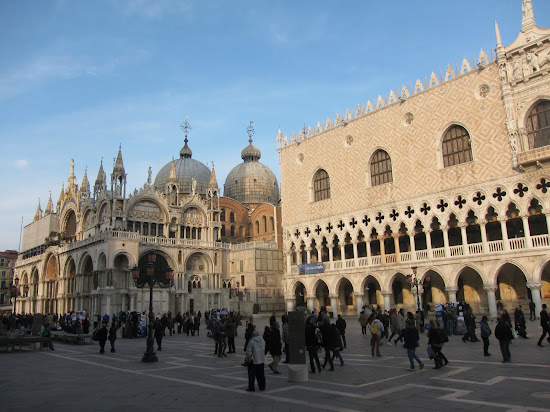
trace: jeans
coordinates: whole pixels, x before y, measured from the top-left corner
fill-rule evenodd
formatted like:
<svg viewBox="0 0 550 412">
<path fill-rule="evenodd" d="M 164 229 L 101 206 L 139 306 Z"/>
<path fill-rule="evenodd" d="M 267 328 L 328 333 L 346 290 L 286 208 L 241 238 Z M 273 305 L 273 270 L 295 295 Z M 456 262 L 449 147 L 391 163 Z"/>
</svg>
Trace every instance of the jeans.
<svg viewBox="0 0 550 412">
<path fill-rule="evenodd" d="M 416 354 L 415 352 L 415 348 L 407 348 L 407 354 L 410 362 L 411 368 L 412 369 L 414 369 L 415 368 L 413 359 L 415 359 L 418 363 L 419 365 L 423 364 L 422 362 Z"/>
<path fill-rule="evenodd" d="M 319 372 L 321 371 L 321 366 L 320 361 L 318 355 L 318 351 L 316 346 L 311 346 L 313 347 L 307 347 L 308 352 L 309 356 L 311 371 L 315 373 L 315 367 L 314 360 L 317 365 Z"/>
<path fill-rule="evenodd" d="M 507 362 L 511 360 L 511 354 L 509 348 L 510 341 L 506 340 L 502 340 L 498 342 L 500 343 L 500 345 L 501 353 L 502 351 L 503 361 L 506 362 Z"/>
<path fill-rule="evenodd" d="M 454 321 L 452 320 L 448 320 L 446 324 L 446 331 L 448 336 L 453 336 L 454 332 Z"/>
<path fill-rule="evenodd" d="M 332 361 L 334 361 L 335 357 L 338 357 L 339 360 L 341 365 L 344 365 L 344 361 L 341 355 L 339 348 L 336 348 L 336 347 L 332 349 L 333 354 L 332 357 Z"/>
<path fill-rule="evenodd" d="M 487 337 L 482 337 L 483 342 L 484 346 L 483 347 L 484 351 L 484 355 L 487 355 L 488 353 L 489 342 L 489 338 Z"/>
</svg>

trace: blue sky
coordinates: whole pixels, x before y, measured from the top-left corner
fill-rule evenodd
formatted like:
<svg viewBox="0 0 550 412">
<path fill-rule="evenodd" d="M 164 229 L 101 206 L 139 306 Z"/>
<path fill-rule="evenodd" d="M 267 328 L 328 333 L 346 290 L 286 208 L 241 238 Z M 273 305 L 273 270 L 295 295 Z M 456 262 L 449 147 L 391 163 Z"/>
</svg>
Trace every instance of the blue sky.
<svg viewBox="0 0 550 412">
<path fill-rule="evenodd" d="M 279 126 L 285 136 L 350 109 L 412 83 L 457 62 L 495 47 L 494 21 L 498 20 L 504 44 L 514 41 L 521 27 L 521 0 L 403 1 L 223 1 L 129 0 L 63 1 L 0 0 L 0 138 L 3 148 L 0 211 L 0 250 L 19 248 L 21 218 L 25 226 L 32 221 L 39 199 L 44 210 L 51 190 L 54 205 L 69 173 L 71 159 L 75 159 L 75 174 L 80 185 L 86 166 L 93 186 L 102 157 L 108 175 L 121 144 L 130 191 L 145 184 L 149 165 L 155 174 L 178 153 L 184 138 L 179 126 L 188 114 L 192 129 L 188 138 L 194 159 L 209 163 L 213 160 L 221 189 L 229 171 L 241 161 L 240 152 L 248 144 L 246 130 L 249 121 L 254 120 L 254 143 L 262 152 L 262 161 L 280 177 L 275 140 Z M 536 21 L 540 27 L 550 27 L 550 1 L 532 0 Z"/>
</svg>

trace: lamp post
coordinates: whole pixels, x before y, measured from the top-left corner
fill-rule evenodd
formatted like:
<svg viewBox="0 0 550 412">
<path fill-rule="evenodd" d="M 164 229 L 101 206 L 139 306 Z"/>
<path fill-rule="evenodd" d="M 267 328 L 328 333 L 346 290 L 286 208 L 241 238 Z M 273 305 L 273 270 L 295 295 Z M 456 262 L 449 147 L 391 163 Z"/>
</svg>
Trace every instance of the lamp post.
<svg viewBox="0 0 550 412">
<path fill-rule="evenodd" d="M 414 286 L 416 289 L 416 293 L 417 309 L 419 313 L 422 312 L 421 307 L 419 293 L 419 287 L 421 284 L 423 288 L 429 286 L 430 280 L 431 280 L 429 276 L 425 276 L 424 282 L 419 281 L 417 278 L 417 271 L 418 267 L 416 266 L 411 267 L 413 274 L 410 274 L 406 276 L 407 280 L 411 285 L 411 290 Z"/>
<path fill-rule="evenodd" d="M 131 269 L 132 275 L 136 287 L 141 288 L 148 286 L 150 291 L 149 314 L 148 335 L 146 345 L 146 351 L 142 358 L 142 362 L 157 362 L 158 359 L 154 350 L 154 327 L 153 298 L 153 289 L 155 285 L 162 287 L 171 287 L 173 279 L 173 269 L 169 266 L 163 269 L 161 264 L 156 262 L 157 254 L 153 249 L 147 253 L 147 261 L 144 274 L 136 264 Z"/>
<path fill-rule="evenodd" d="M 10 263 L 12 274 L 12 279 L 13 283 L 8 287 L 4 287 L 3 291 L 4 295 L 13 300 L 13 314 L 16 315 L 16 307 L 17 297 L 21 296 L 25 296 L 28 294 L 29 286 L 25 285 L 23 289 L 24 291 L 24 295 L 21 294 L 21 290 L 19 286 L 20 279 L 17 277 L 13 278 L 14 274 L 14 270 L 12 264 Z"/>
</svg>

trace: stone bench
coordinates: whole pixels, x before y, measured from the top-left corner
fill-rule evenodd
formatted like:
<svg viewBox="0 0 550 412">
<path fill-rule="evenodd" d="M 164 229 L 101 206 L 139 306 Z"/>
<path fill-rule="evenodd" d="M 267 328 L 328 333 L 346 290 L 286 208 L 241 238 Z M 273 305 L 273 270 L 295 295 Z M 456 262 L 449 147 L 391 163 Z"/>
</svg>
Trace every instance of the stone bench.
<svg viewBox="0 0 550 412">
<path fill-rule="evenodd" d="M 41 351 L 44 343 L 48 343 L 48 338 L 40 336 L 24 336 L 8 337 L 2 336 L 0 339 L 0 350 L 6 351 L 6 352 L 11 350 L 13 352 L 17 350 L 22 350 L 23 346 L 27 346 L 31 350 L 35 350 L 38 343 Z"/>
<path fill-rule="evenodd" d="M 92 344 L 92 334 L 75 334 L 69 333 L 62 331 L 51 331 L 52 339 L 58 341 L 65 343 L 72 344 Z"/>
</svg>

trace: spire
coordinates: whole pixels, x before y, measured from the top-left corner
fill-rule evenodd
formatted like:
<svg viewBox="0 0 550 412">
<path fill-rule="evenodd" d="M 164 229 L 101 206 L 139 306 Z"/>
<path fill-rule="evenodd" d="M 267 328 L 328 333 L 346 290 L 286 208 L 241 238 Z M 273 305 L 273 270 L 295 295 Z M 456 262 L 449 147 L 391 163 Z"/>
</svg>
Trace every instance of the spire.
<svg viewBox="0 0 550 412">
<path fill-rule="evenodd" d="M 59 213 L 64 200 L 64 184 L 62 184 L 62 187 L 57 204 L 57 210 L 56 208 L 58 215 Z"/>
<path fill-rule="evenodd" d="M 89 192 L 90 188 L 90 184 L 87 175 L 87 166 L 85 169 L 85 172 L 82 180 L 81 191 L 84 192 Z"/>
<path fill-rule="evenodd" d="M 522 5 L 522 31 L 524 32 L 530 29 L 536 25 L 535 22 L 533 10 L 531 0 L 523 0 Z"/>
<path fill-rule="evenodd" d="M 106 175 L 103 168 L 102 159 L 101 162 L 97 177 L 94 186 L 94 196 L 98 195 L 102 190 L 106 188 Z"/>
<path fill-rule="evenodd" d="M 168 181 L 171 182 L 176 182 L 177 180 L 175 166 L 175 162 L 173 157 L 171 164 L 171 169 L 170 169 Z"/>
<path fill-rule="evenodd" d="M 119 145 L 119 149 L 118 153 L 113 169 L 113 173 L 124 174 L 125 174 L 125 171 L 123 163 L 121 149 L 121 145 Z"/>
<path fill-rule="evenodd" d="M 75 177 L 74 174 L 74 159 L 71 159 L 70 175 L 69 176 L 67 180 L 68 186 L 68 188 L 72 187 L 74 184 Z"/>
<path fill-rule="evenodd" d="M 497 22 L 495 19 L 495 30 L 496 36 L 497 48 L 502 46 L 502 42 L 499 27 Z"/>
<path fill-rule="evenodd" d="M 193 157 L 192 156 L 192 152 L 188 145 L 188 141 L 187 136 L 189 131 L 192 129 L 187 119 L 188 119 L 189 115 L 188 117 L 187 115 L 185 120 L 180 126 L 185 136 L 184 142 L 184 146 L 180 151 L 180 159 L 189 158 Z"/>
<path fill-rule="evenodd" d="M 215 172 L 214 168 L 214 164 L 212 161 L 212 169 L 210 178 L 209 187 L 210 188 L 216 189 L 218 186 Z"/>
<path fill-rule="evenodd" d="M 254 121 L 250 121 L 250 123 L 246 130 L 249 137 L 249 145 L 243 149 L 241 153 L 241 157 L 245 162 L 250 161 L 258 161 L 261 157 L 261 153 L 259 149 L 255 147 L 252 143 L 252 136 L 254 135 L 255 131 L 252 125 Z"/>
<path fill-rule="evenodd" d="M 42 218 L 42 212 L 40 202 L 40 198 L 39 201 L 38 205 L 33 221 L 36 221 Z"/>
<path fill-rule="evenodd" d="M 50 194 L 46 209 L 45 208 L 44 216 L 51 214 L 53 211 L 53 204 L 51 195 L 51 191 Z"/>
</svg>

